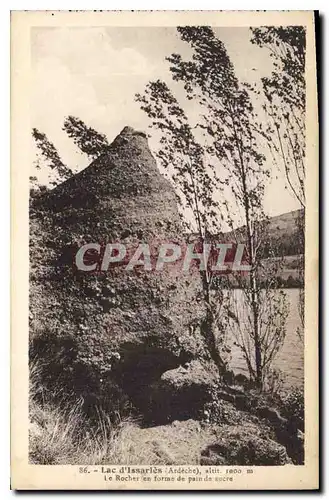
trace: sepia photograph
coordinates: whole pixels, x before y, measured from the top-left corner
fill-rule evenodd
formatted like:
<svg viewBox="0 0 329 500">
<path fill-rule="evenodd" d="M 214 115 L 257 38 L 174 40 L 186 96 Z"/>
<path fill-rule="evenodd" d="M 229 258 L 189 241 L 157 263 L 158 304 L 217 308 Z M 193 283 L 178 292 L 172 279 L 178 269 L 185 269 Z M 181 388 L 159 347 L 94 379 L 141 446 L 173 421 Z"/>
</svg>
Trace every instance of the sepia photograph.
<svg viewBox="0 0 329 500">
<path fill-rule="evenodd" d="M 182 476 L 180 489 L 239 488 L 232 483 L 244 477 L 244 488 L 259 466 L 301 476 L 305 466 L 313 466 L 310 484 L 316 487 L 317 447 L 317 182 L 318 176 L 314 13 L 278 13 L 267 13 L 266 24 L 250 11 L 241 23 L 217 13 L 217 22 L 209 23 L 210 16 L 168 13 L 172 22 L 148 21 L 134 13 L 134 22 L 120 23 L 112 12 L 112 22 L 74 23 L 79 13 L 61 19 L 60 13 L 47 13 L 28 24 L 28 78 L 24 92 L 28 117 L 16 129 L 24 131 L 24 170 L 19 173 L 23 196 L 13 201 L 28 201 L 17 213 L 24 213 L 25 232 L 16 235 L 15 244 L 24 248 L 26 264 L 26 307 L 17 313 L 27 334 L 13 330 L 26 368 L 27 466 L 37 471 L 39 466 L 73 466 L 84 482 L 90 473 L 105 483 L 101 488 L 175 489 Z M 306 437 L 306 406 L 313 417 L 314 441 Z M 29 20 L 29 12 L 15 13 L 17 21 Z M 307 406 L 306 384 L 314 400 Z M 17 81 L 22 85 L 16 55 Z M 307 445 L 314 450 L 307 460 Z"/>
</svg>

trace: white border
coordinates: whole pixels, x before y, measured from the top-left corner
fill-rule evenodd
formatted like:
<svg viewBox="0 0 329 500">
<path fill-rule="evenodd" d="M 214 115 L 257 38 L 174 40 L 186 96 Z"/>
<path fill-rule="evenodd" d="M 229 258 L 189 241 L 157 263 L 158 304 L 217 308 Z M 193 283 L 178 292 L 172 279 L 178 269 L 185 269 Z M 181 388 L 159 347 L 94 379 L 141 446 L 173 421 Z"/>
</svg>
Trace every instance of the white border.
<svg viewBox="0 0 329 500">
<path fill-rule="evenodd" d="M 1 111 L 2 125 L 1 135 L 2 145 L 1 188 L 2 192 L 0 197 L 2 220 L 2 236 L 5 240 L 1 246 L 0 262 L 4 265 L 1 280 L 1 328 L 3 335 L 2 351 L 6 361 L 0 364 L 3 394 L 2 395 L 1 429 L 2 433 L 1 440 L 0 484 L 1 498 L 6 498 L 10 495 L 9 486 L 9 403 L 9 374 L 9 284 L 10 280 L 9 269 L 9 240 L 10 236 L 9 213 L 9 103 L 9 9 L 16 10 L 39 10 L 46 9 L 53 10 L 68 9 L 108 9 L 110 5 L 112 9 L 130 10 L 134 9 L 143 10 L 154 9 L 154 2 L 144 1 L 102 1 L 92 2 L 82 0 L 78 2 L 59 1 L 51 2 L 32 1 L 28 2 L 20 1 L 12 1 L 1 7 L 0 21 L 1 25 L 0 33 L 1 39 L 0 47 L 2 59 L 1 97 L 2 101 Z M 305 9 L 311 9 L 315 7 L 314 2 L 290 2 L 279 0 L 272 2 L 249 1 L 248 4 L 242 1 L 231 0 L 224 5 L 214 1 L 204 0 L 197 5 L 190 2 L 177 0 L 165 0 L 156 2 L 157 10 L 188 10 L 213 10 L 220 7 L 232 10 L 237 9 L 243 10 L 248 5 L 250 10 Z M 326 147 L 324 143 L 323 151 L 322 166 L 324 173 L 322 178 L 325 188 L 323 194 L 323 207 L 326 216 L 324 242 L 326 248 L 328 248 L 329 222 L 328 205 L 325 201 L 327 196 L 326 192 L 328 175 L 326 172 L 328 167 L 325 153 Z M 328 102 L 325 101 L 325 88 L 328 81 L 328 65 L 323 69 L 322 102 L 323 128 L 325 124 L 325 117 L 329 116 Z M 327 381 L 327 373 L 325 359 L 329 360 L 328 351 L 328 342 L 325 342 L 325 334 L 328 330 L 326 321 L 323 325 L 324 332 L 322 342 L 322 348 L 326 347 L 326 357 L 323 361 L 323 378 Z M 323 0 L 317 2 L 316 7 L 325 15 L 329 10 L 328 3 Z M 328 55 L 328 36 L 323 32 L 323 53 Z M 328 410 L 328 398 L 325 402 L 325 413 L 323 417 L 323 422 L 327 422 Z M 328 269 L 324 261 L 323 265 L 327 284 Z M 323 485 L 326 491 L 328 482 L 324 473 Z M 291 495 L 280 494 L 282 496 L 290 499 Z M 326 135 L 324 129 L 322 136 L 324 142 Z M 38 498 L 43 498 L 45 494 L 38 494 Z M 325 295 L 322 302 L 325 304 Z M 177 494 L 170 493 L 171 497 Z M 205 496 L 201 494 L 197 496 Z"/>
</svg>

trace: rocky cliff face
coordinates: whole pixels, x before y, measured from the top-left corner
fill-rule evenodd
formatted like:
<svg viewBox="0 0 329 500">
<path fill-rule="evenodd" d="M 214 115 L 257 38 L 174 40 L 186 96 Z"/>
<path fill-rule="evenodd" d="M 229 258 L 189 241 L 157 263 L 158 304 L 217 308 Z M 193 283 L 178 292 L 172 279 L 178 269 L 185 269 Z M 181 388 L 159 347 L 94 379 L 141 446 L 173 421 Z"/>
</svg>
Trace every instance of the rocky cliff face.
<svg viewBox="0 0 329 500">
<path fill-rule="evenodd" d="M 146 388 L 160 378 L 165 371 L 173 369 L 196 358 L 207 359 L 202 338 L 193 325 L 198 324 L 204 312 L 198 300 L 201 285 L 198 273 L 184 275 L 165 269 L 161 272 L 125 271 L 123 267 L 110 268 L 108 272 L 92 273 L 78 270 L 74 265 L 76 250 L 83 244 L 92 242 L 103 244 L 118 241 L 134 249 L 139 243 L 182 242 L 182 232 L 174 191 L 170 184 L 159 172 L 144 135 L 126 126 L 106 151 L 88 167 L 33 203 L 31 209 L 31 246 L 30 250 L 31 272 L 30 318 L 31 354 L 46 359 L 48 364 L 45 376 L 52 380 L 60 377 L 66 385 L 92 404 L 97 398 L 112 398 L 113 392 L 127 395 L 134 404 L 141 407 L 146 404 Z"/>
</svg>

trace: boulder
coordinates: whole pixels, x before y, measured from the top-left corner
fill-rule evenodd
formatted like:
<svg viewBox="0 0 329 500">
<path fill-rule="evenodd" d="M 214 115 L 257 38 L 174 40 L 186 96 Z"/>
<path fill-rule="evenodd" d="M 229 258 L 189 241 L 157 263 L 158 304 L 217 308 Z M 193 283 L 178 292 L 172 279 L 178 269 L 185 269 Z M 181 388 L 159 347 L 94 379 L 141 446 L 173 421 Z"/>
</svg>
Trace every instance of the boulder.
<svg viewBox="0 0 329 500">
<path fill-rule="evenodd" d="M 176 368 L 164 372 L 158 381 L 153 384 L 150 389 L 147 407 L 147 418 L 152 421 L 159 423 L 164 423 L 176 420 L 186 420 L 191 418 L 202 419 L 205 405 L 213 399 L 218 379 L 218 371 L 214 363 L 196 360 L 194 360 Z"/>
<path fill-rule="evenodd" d="M 269 438 L 267 434 L 259 427 L 250 423 L 245 425 L 227 426 L 221 427 L 220 434 L 215 443 L 209 445 L 201 452 L 201 465 L 251 465 L 255 466 L 276 465 L 283 465 L 292 463 L 284 446 Z"/>
</svg>

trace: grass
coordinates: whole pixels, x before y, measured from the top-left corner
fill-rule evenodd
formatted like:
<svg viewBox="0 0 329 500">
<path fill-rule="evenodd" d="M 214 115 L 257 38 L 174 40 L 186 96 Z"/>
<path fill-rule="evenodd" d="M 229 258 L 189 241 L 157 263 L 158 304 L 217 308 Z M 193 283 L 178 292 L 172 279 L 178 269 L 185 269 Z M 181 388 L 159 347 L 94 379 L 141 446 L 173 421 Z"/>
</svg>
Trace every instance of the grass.
<svg viewBox="0 0 329 500">
<path fill-rule="evenodd" d="M 42 384 L 40 365 L 38 363 L 30 365 L 30 400 L 29 459 L 30 463 L 48 465 L 80 464 L 85 465 L 118 464 L 170 464 L 175 462 L 175 458 L 171 454 L 165 438 L 154 428 L 155 433 L 150 429 L 143 429 L 139 426 L 137 421 L 131 418 L 125 418 L 114 425 L 106 414 L 100 410 L 97 411 L 97 418 L 90 422 L 82 409 L 82 402 L 64 395 L 61 389 L 50 394 Z"/>
<path fill-rule="evenodd" d="M 50 395 L 41 385 L 39 373 L 39 366 L 35 363 L 30 370 L 30 409 L 29 454 L 30 462 L 38 464 L 87 464 L 120 463 L 125 460 L 125 454 L 127 453 L 128 445 L 125 435 L 132 433 L 138 428 L 137 423 L 129 419 L 125 419 L 115 426 L 106 415 L 99 410 L 96 421 L 89 422 L 81 407 L 81 401 L 66 397 L 59 391 Z"/>
<path fill-rule="evenodd" d="M 29 451 L 30 463 L 49 465 L 81 465 L 121 464 L 126 465 L 164 465 L 179 464 L 182 458 L 184 463 L 199 463 L 200 443 L 191 441 L 192 436 L 188 435 L 189 441 L 184 434 L 178 448 L 176 441 L 176 430 L 171 426 L 155 428 L 143 429 L 134 421 L 127 419 L 115 426 L 103 415 L 99 415 L 98 426 L 88 427 L 88 422 L 79 408 L 68 408 L 68 403 L 55 406 L 48 404 L 42 407 L 39 403 L 32 401 L 30 412 L 30 420 Z M 168 434 L 163 434 L 163 430 L 167 430 Z"/>
<path fill-rule="evenodd" d="M 96 419 L 89 421 L 82 408 L 82 402 L 64 395 L 60 388 L 56 393 L 50 393 L 42 385 L 42 379 L 38 364 L 30 366 L 30 412 L 29 457 L 30 463 L 49 465 L 94 465 L 111 464 L 134 465 L 163 465 L 196 464 L 200 463 L 200 452 L 209 442 L 209 433 L 205 431 L 201 432 L 200 423 L 191 420 L 184 422 L 174 422 L 170 425 L 146 428 L 142 428 L 136 420 L 126 417 L 114 425 L 104 412 L 98 410 Z"/>
</svg>

